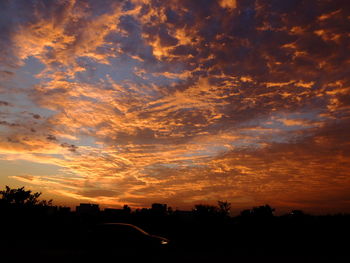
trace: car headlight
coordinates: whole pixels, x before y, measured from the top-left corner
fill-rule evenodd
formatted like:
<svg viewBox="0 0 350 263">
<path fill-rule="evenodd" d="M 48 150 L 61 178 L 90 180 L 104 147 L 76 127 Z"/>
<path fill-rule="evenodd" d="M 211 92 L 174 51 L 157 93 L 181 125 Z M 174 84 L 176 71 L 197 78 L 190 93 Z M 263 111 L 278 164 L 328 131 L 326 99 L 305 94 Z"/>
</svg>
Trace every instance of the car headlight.
<svg viewBox="0 0 350 263">
<path fill-rule="evenodd" d="M 167 245 L 168 243 L 168 241 L 166 240 L 161 240 L 161 244 L 163 245 Z"/>
</svg>

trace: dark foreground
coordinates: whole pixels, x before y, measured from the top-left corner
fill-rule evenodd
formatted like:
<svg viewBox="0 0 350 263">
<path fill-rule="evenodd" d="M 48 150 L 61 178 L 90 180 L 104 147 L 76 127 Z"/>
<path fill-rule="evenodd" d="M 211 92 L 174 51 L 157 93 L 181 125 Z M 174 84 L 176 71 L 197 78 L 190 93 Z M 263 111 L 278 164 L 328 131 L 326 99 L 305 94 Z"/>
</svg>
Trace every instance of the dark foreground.
<svg viewBox="0 0 350 263">
<path fill-rule="evenodd" d="M 101 216 L 79 216 L 74 213 L 48 215 L 46 211 L 22 211 L 6 211 L 1 213 L 1 238 L 0 242 L 1 256 L 1 262 L 177 262 L 350 262 L 349 238 L 350 220 L 349 215 L 321 216 L 295 215 L 261 217 L 253 216 L 242 216 L 231 218 L 226 216 L 198 215 L 180 215 L 175 213 L 171 215 L 137 214 L 113 218 Z M 154 235 L 165 237 L 170 240 L 169 244 L 157 245 L 141 242 L 136 236 L 131 242 L 121 242 L 119 233 L 95 235 L 90 230 L 101 223 L 110 221 L 131 223 Z"/>
</svg>

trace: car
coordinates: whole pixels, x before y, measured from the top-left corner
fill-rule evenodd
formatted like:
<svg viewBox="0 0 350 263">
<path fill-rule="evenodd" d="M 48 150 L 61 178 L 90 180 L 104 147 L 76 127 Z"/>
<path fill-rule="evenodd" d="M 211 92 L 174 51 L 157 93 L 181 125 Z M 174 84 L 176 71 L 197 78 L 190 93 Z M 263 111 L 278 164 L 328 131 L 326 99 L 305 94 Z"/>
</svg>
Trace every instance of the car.
<svg viewBox="0 0 350 263">
<path fill-rule="evenodd" d="M 144 230 L 139 227 L 132 224 L 126 223 L 103 223 L 101 224 L 97 224 L 89 228 L 86 234 L 85 239 L 85 243 L 96 248 L 107 248 L 114 247 L 126 249 L 129 248 L 156 249 L 160 249 L 164 247 L 169 245 L 169 239 L 155 235 L 149 234 Z"/>
<path fill-rule="evenodd" d="M 88 262 L 97 262 L 93 259 L 103 262 L 115 258 L 126 260 L 129 259 L 142 259 L 158 257 L 162 257 L 168 253 L 169 245 L 170 242 L 168 238 L 150 234 L 139 227 L 128 223 L 102 223 L 98 224 L 94 224 L 82 232 L 80 247 L 81 247 L 84 255 L 88 258 Z"/>
</svg>

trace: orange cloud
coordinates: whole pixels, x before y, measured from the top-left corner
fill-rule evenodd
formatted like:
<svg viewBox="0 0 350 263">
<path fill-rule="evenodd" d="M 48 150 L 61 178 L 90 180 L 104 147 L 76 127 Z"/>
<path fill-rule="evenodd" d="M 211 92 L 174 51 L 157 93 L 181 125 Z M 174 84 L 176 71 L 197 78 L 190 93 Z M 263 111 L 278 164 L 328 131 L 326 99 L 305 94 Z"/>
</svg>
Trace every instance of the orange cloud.
<svg viewBox="0 0 350 263">
<path fill-rule="evenodd" d="M 220 6 L 224 8 L 235 9 L 237 4 L 236 5 L 236 0 L 220 0 L 219 2 Z"/>
</svg>

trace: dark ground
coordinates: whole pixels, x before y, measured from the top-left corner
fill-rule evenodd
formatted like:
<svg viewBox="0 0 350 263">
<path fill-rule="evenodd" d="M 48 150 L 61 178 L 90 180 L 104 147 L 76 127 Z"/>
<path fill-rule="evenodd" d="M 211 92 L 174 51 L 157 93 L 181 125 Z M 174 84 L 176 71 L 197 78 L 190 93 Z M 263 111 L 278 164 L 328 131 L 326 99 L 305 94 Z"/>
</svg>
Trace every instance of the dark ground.
<svg viewBox="0 0 350 263">
<path fill-rule="evenodd" d="M 102 214 L 91 216 L 87 215 L 83 216 L 71 212 L 63 214 L 58 213 L 48 214 L 46 210 L 42 208 L 35 211 L 26 209 L 2 209 L 0 223 L 1 237 L 0 241 L 1 257 L 0 262 L 134 262 L 192 262 L 302 262 L 350 262 L 349 244 L 350 232 L 350 215 L 317 216 L 301 215 L 271 216 L 241 216 L 232 218 L 218 215 L 196 215 L 184 217 L 175 213 L 171 215 L 147 214 L 130 214 L 113 218 L 107 217 Z M 150 233 L 168 238 L 170 242 L 168 246 L 159 247 L 133 246 L 121 248 L 113 245 L 113 239 L 108 241 L 109 246 L 101 245 L 104 240 L 86 240 L 86 230 L 101 222 L 127 222 L 138 226 Z"/>
</svg>

